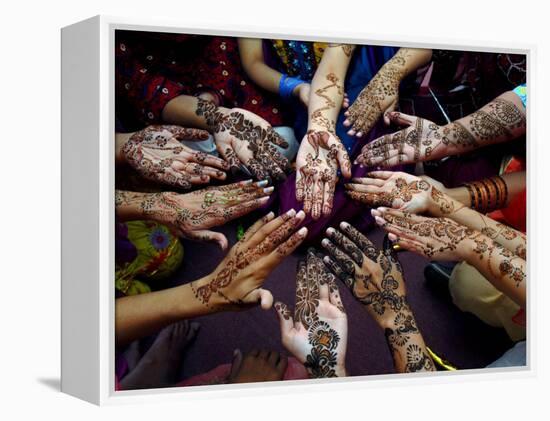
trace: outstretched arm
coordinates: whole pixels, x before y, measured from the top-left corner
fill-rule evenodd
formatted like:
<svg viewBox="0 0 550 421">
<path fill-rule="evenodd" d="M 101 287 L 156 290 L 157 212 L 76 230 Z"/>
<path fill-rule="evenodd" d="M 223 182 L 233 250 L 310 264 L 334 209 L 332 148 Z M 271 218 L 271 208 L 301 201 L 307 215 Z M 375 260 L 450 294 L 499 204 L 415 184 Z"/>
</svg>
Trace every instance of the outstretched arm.
<svg viewBox="0 0 550 421">
<path fill-rule="evenodd" d="M 390 167 L 395 165 L 440 159 L 447 156 L 463 154 L 481 147 L 513 140 L 524 134 L 526 130 L 525 108 L 519 96 L 512 91 L 507 91 L 477 111 L 463 118 L 444 126 L 440 126 L 428 120 L 396 112 L 389 113 L 389 117 L 394 123 L 408 127 L 395 133 L 383 136 L 364 146 L 357 162 L 365 165 Z"/>
<path fill-rule="evenodd" d="M 264 309 L 268 309 L 272 306 L 273 298 L 271 292 L 262 288 L 263 283 L 270 273 L 282 260 L 296 249 L 308 233 L 306 228 L 297 229 L 304 218 L 304 213 L 297 213 L 293 210 L 276 218 L 271 213 L 259 220 L 247 230 L 242 239 L 233 246 L 225 258 L 211 274 L 187 284 L 156 292 L 124 297 L 116 300 L 115 324 L 116 344 L 120 346 L 155 332 L 167 325 L 179 320 L 222 311 L 245 309 L 259 305 Z"/>
<path fill-rule="evenodd" d="M 430 61 L 432 54 L 432 50 L 424 49 L 400 48 L 396 54 L 383 66 L 363 90 L 345 114 L 346 118 L 344 125 L 350 128 L 348 135 L 361 137 L 369 132 L 383 114 L 386 125 L 390 125 L 390 120 L 385 114 L 392 111 L 398 106 L 399 96 L 399 86 L 402 80 L 408 75 Z"/>
<path fill-rule="evenodd" d="M 329 254 L 323 258 L 325 263 L 339 279 L 347 285 L 353 295 L 365 308 L 367 312 L 383 330 L 391 353 L 393 357 L 396 371 L 401 372 L 434 371 L 435 367 L 427 351 L 423 338 L 417 325 L 412 310 L 406 301 L 406 289 L 401 266 L 389 241 L 385 239 L 384 249 L 380 250 L 365 236 L 346 222 L 342 222 L 339 229 L 330 228 L 326 230 L 327 238 L 323 239 L 322 244 Z"/>
</svg>

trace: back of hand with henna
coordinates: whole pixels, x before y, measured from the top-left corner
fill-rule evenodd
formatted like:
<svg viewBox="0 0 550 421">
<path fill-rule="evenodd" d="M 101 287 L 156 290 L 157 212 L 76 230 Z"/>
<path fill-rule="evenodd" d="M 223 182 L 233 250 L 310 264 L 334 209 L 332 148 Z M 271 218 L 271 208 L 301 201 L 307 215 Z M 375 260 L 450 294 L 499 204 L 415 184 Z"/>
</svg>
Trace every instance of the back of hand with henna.
<svg viewBox="0 0 550 421">
<path fill-rule="evenodd" d="M 336 276 L 346 284 L 355 298 L 363 304 L 368 313 L 383 330 L 398 372 L 435 371 L 433 362 L 428 354 L 421 334 L 417 326 L 413 313 L 406 300 L 406 291 L 402 268 L 387 236 L 382 250 L 376 248 L 370 240 L 346 222 L 342 222 L 339 229 L 329 228 L 326 232 L 328 238 L 323 239 L 322 244 L 329 254 L 322 259 Z"/>
<path fill-rule="evenodd" d="M 230 165 L 233 171 L 237 171 L 243 168 L 260 180 L 270 177 L 276 180 L 286 179 L 285 172 L 290 171 L 290 165 L 287 159 L 276 149 L 274 145 L 287 148 L 288 144 L 266 121 L 251 112 L 241 109 L 229 109 L 218 107 L 213 103 L 199 98 L 196 110 L 197 115 L 205 118 L 206 123 L 215 138 L 218 151 Z"/>
<path fill-rule="evenodd" d="M 200 141 L 208 138 L 208 133 L 204 130 L 185 128 L 173 125 L 154 125 L 146 128 L 131 135 L 122 148 L 121 152 L 124 160 L 146 179 L 186 189 L 190 188 L 195 184 L 204 184 L 209 182 L 211 178 L 222 180 L 226 178 L 225 171 L 230 168 L 227 163 L 221 159 L 186 147 L 179 141 L 186 140 Z"/>
<path fill-rule="evenodd" d="M 270 273 L 284 258 L 294 251 L 307 235 L 307 228 L 297 229 L 306 215 L 302 212 L 297 213 L 293 210 L 275 218 L 272 212 L 258 221 L 248 229 L 240 241 L 236 243 L 211 275 L 201 280 L 190 284 L 196 299 L 203 305 L 213 310 L 235 310 L 248 308 L 261 303 L 262 308 L 267 309 L 271 307 L 273 299 L 272 295 L 269 291 L 262 288 L 262 284 Z"/>
<path fill-rule="evenodd" d="M 275 303 L 275 308 L 279 317 L 283 345 L 305 366 L 310 376 L 314 378 L 339 377 L 346 375 L 345 362 L 345 356 L 347 344 L 347 318 L 345 312 L 334 277 L 323 263 L 321 255 L 310 249 L 307 254 L 307 259 L 299 262 L 296 279 L 296 302 L 293 316 L 286 304 L 279 302 Z"/>
</svg>

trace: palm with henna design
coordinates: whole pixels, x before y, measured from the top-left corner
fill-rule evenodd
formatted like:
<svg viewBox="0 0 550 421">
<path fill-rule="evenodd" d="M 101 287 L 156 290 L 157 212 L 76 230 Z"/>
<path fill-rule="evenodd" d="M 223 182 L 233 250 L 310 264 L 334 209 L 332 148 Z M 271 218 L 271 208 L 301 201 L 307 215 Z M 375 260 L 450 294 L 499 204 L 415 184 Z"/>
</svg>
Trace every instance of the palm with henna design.
<svg viewBox="0 0 550 421">
<path fill-rule="evenodd" d="M 390 207 L 412 213 L 420 213 L 429 212 L 433 214 L 447 214 L 459 210 L 452 200 L 429 182 L 416 176 L 403 172 L 381 171 L 368 172 L 368 177 L 353 179 L 351 183 L 345 185 L 347 195 L 353 199 L 374 207 Z"/>
<path fill-rule="evenodd" d="M 214 137 L 218 152 L 227 160 L 233 171 L 244 168 L 260 180 L 270 177 L 276 180 L 281 180 L 286 178 L 285 172 L 290 171 L 290 165 L 287 159 L 276 149 L 274 145 L 286 148 L 288 144 L 265 120 L 253 113 L 246 110 L 237 108 L 229 109 L 217 106 L 213 103 L 199 98 L 197 107 L 196 114 L 204 117 L 208 126 Z"/>
<path fill-rule="evenodd" d="M 186 189 L 195 184 L 201 184 L 208 183 L 211 178 L 222 180 L 226 178 L 226 171 L 229 167 L 227 163 L 221 159 L 202 152 L 196 151 L 181 144 L 181 140 L 193 140 L 200 141 L 208 138 L 208 132 L 198 129 L 186 128 L 174 125 L 154 125 L 146 128 L 131 135 L 129 139 L 122 147 L 122 154 L 127 162 L 144 177 L 150 180 Z"/>
<path fill-rule="evenodd" d="M 140 204 L 143 215 L 169 226 L 179 235 L 190 239 L 218 242 L 222 249 L 227 249 L 227 239 L 223 234 L 208 230 L 213 227 L 222 225 L 229 221 L 249 213 L 265 204 L 273 191 L 274 187 L 267 187 L 267 181 L 252 183 L 252 179 L 223 186 L 212 186 L 185 194 L 180 194 L 172 192 L 166 192 L 151 194 Z"/>
<path fill-rule="evenodd" d="M 304 212 L 311 213 L 312 219 L 318 219 L 321 215 L 328 216 L 332 212 L 334 192 L 338 178 L 337 173 L 339 165 L 343 176 L 347 178 L 351 177 L 351 164 L 347 153 L 337 136 L 333 133 L 325 131 L 309 131 L 304 138 L 299 149 L 296 162 L 297 166 L 296 185 L 296 200 L 304 202 Z"/>
<path fill-rule="evenodd" d="M 322 244 L 330 255 L 324 257 L 323 261 L 348 287 L 356 299 L 363 304 L 369 314 L 383 330 L 398 372 L 434 371 L 433 362 L 427 352 L 425 344 L 416 323 L 413 313 L 406 300 L 406 289 L 402 270 L 388 238 L 384 238 L 384 245 L 382 250 L 377 249 L 370 240 L 346 222 L 341 222 L 339 231 L 331 227 L 326 231 L 328 238 L 323 239 Z"/>
<path fill-rule="evenodd" d="M 299 262 L 296 280 L 296 300 L 294 317 L 286 304 L 279 302 L 275 303 L 275 308 L 279 317 L 282 342 L 286 349 L 294 355 L 299 361 L 303 363 L 311 377 L 317 378 L 346 376 L 345 363 L 345 356 L 347 344 L 347 318 L 334 277 L 322 262 L 321 256 L 316 254 L 314 250 L 310 249 L 307 254 L 307 259 Z"/>
<path fill-rule="evenodd" d="M 228 310 L 234 310 L 245 309 L 260 303 L 263 309 L 271 308 L 273 300 L 271 292 L 262 288 L 263 283 L 272 270 L 287 256 L 295 250 L 304 239 L 307 234 L 307 228 L 297 229 L 306 215 L 302 212 L 297 213 L 293 209 L 275 219 L 272 212 L 258 221 L 247 230 L 241 240 L 234 245 L 224 259 L 213 272 L 204 280 L 193 282 L 191 286 L 195 296 L 202 304 L 211 309 Z"/>
</svg>

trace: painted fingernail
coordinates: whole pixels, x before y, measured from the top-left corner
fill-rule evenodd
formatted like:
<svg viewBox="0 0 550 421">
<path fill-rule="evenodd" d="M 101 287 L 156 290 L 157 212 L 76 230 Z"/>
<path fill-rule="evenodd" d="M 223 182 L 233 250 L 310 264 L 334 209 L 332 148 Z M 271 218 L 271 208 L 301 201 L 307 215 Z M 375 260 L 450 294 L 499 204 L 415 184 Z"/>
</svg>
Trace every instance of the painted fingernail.
<svg viewBox="0 0 550 421">
<path fill-rule="evenodd" d="M 241 181 L 241 184 L 244 185 L 248 185 L 252 183 L 253 181 L 252 179 L 248 179 L 248 180 Z"/>
<path fill-rule="evenodd" d="M 272 212 L 270 212 L 266 215 L 266 219 L 269 220 L 271 220 L 274 216 L 274 212 L 270 211 Z"/>
<path fill-rule="evenodd" d="M 371 209 L 371 215 L 374 217 L 378 216 L 382 216 L 382 213 L 375 209 Z"/>
<path fill-rule="evenodd" d="M 296 214 L 296 218 L 299 219 L 303 219 L 305 216 L 305 212 L 302 210 L 301 210 Z"/>
<path fill-rule="evenodd" d="M 262 204 L 267 202 L 270 198 L 270 196 L 266 196 L 259 199 L 260 204 L 261 202 Z"/>
<path fill-rule="evenodd" d="M 286 212 L 286 215 L 290 217 L 293 217 L 296 213 L 297 212 L 293 209 L 290 209 L 290 210 Z"/>
<path fill-rule="evenodd" d="M 328 235 L 332 235 L 335 231 L 334 228 L 330 227 L 326 230 L 326 232 Z"/>
<path fill-rule="evenodd" d="M 382 218 L 378 216 L 375 216 L 375 220 L 378 225 L 383 225 L 385 224 L 385 220 Z"/>
<path fill-rule="evenodd" d="M 255 184 L 259 187 L 263 187 L 267 185 L 268 185 L 268 180 L 263 180 L 258 182 Z"/>
<path fill-rule="evenodd" d="M 274 191 L 274 187 L 272 186 L 270 187 L 265 188 L 264 187 L 263 192 L 269 194 L 273 192 Z"/>
<path fill-rule="evenodd" d="M 321 243 L 324 247 L 328 246 L 329 242 L 329 240 L 327 239 L 323 239 Z"/>
<path fill-rule="evenodd" d="M 391 241 L 398 241 L 399 237 L 392 233 L 390 233 L 389 232 L 388 237 Z"/>
<path fill-rule="evenodd" d="M 340 225 L 341 228 L 346 229 L 350 226 L 350 224 L 346 222 L 341 222 Z"/>
<path fill-rule="evenodd" d="M 302 227 L 298 232 L 298 235 L 303 236 L 305 236 L 306 235 L 308 230 L 307 229 L 306 227 Z"/>
<path fill-rule="evenodd" d="M 388 208 L 386 207 L 379 207 L 376 209 L 380 212 L 384 212 L 388 211 Z"/>
<path fill-rule="evenodd" d="M 328 256 L 324 256 L 323 261 L 324 262 L 328 264 L 329 262 L 330 264 L 330 260 Z"/>
</svg>

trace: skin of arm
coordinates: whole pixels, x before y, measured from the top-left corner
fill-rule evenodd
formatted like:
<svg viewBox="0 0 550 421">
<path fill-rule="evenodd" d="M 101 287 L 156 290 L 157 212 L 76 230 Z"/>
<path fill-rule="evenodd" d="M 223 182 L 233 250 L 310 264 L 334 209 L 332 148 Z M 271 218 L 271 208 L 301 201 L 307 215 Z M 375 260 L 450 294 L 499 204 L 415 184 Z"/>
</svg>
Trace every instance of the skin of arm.
<svg viewBox="0 0 550 421">
<path fill-rule="evenodd" d="M 115 309 L 115 321 L 116 345 L 120 346 L 155 332 L 167 325 L 179 320 L 222 311 L 240 310 L 260 305 L 265 310 L 270 309 L 274 300 L 271 292 L 262 288 L 264 282 L 271 272 L 282 260 L 296 249 L 307 235 L 307 227 L 298 229 L 305 216 L 303 212 L 297 213 L 292 210 L 276 218 L 272 212 L 259 220 L 247 230 L 241 240 L 234 245 L 223 260 L 211 274 L 187 284 L 161 291 L 125 297 L 116 300 Z"/>
<path fill-rule="evenodd" d="M 441 261 L 465 261 L 476 268 L 497 289 L 501 291 L 520 306 L 525 309 L 526 299 L 526 261 L 480 232 L 461 225 L 448 218 L 429 218 L 386 208 L 379 208 L 371 211 L 377 223 L 390 233 L 389 238 L 406 249 L 422 255 L 432 260 Z"/>
<path fill-rule="evenodd" d="M 325 50 L 322 58 L 316 71 L 311 84 L 311 91 L 310 100 L 308 108 L 308 130 L 335 132 L 335 126 L 344 96 L 344 82 L 353 51 L 356 46 L 346 45 L 330 44 Z"/>
<path fill-rule="evenodd" d="M 267 65 L 264 59 L 262 44 L 262 39 L 239 38 L 238 41 L 239 53 L 243 67 L 248 76 L 257 84 L 261 87 L 273 93 L 279 93 L 279 84 L 282 74 Z"/>
<path fill-rule="evenodd" d="M 329 254 L 322 259 L 335 275 L 347 285 L 353 295 L 362 305 L 384 332 L 397 372 L 435 371 L 435 367 L 428 353 L 421 333 L 417 325 L 412 311 L 406 299 L 406 289 L 401 266 L 391 246 L 391 242 L 385 239 L 383 250 L 377 249 L 369 239 L 349 224 L 343 221 L 338 229 L 330 228 L 326 230 L 327 238 L 322 240 L 322 245 Z"/>
<path fill-rule="evenodd" d="M 364 165 L 390 167 L 395 165 L 433 160 L 452 155 L 460 155 L 485 146 L 513 140 L 526 133 L 526 124 L 525 109 L 519 97 L 513 91 L 507 91 L 477 111 L 463 118 L 444 126 L 440 126 L 428 120 L 398 112 L 392 112 L 388 114 L 391 121 L 406 128 L 395 133 L 383 136 L 364 146 L 361 153 L 356 161 Z"/>
<path fill-rule="evenodd" d="M 468 208 L 470 200 L 467 201 L 467 205 L 451 197 L 437 187 L 442 185 L 434 180 L 426 177 L 420 178 L 407 173 L 388 171 L 375 171 L 368 173 L 368 177 L 354 179 L 352 183 L 346 185 L 346 193 L 353 199 L 364 203 L 372 207 L 389 207 L 405 212 L 420 214 L 426 213 L 436 217 L 445 217 L 469 228 L 481 232 L 515 254 L 524 259 L 526 255 L 526 236 L 522 233 L 498 222 L 473 209 Z M 511 189 L 520 192 L 525 173 L 517 173 L 517 175 L 509 174 L 505 182 L 511 181 Z"/>
</svg>

